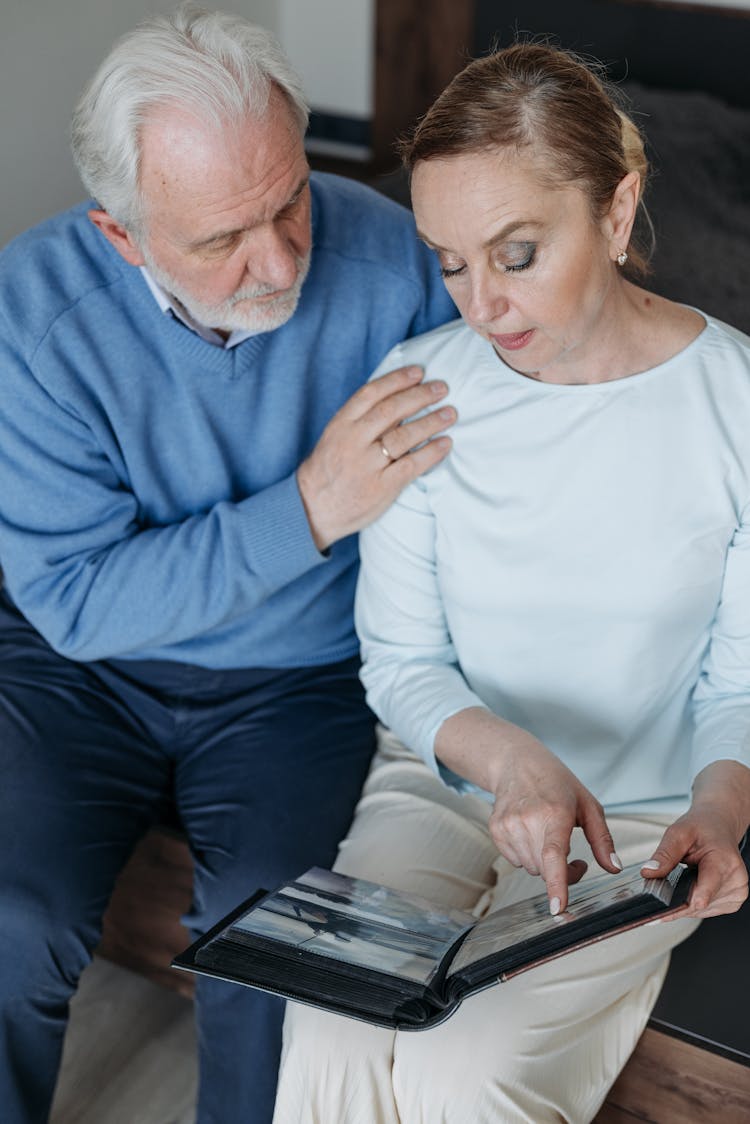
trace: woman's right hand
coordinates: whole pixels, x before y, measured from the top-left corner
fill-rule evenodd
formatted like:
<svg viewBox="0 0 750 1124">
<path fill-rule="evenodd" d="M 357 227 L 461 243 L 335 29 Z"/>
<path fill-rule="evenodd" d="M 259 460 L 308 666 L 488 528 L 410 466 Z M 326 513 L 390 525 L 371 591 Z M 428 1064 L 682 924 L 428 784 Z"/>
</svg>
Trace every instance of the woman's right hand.
<svg viewBox="0 0 750 1124">
<path fill-rule="evenodd" d="M 581 826 L 599 866 L 612 874 L 622 869 L 601 805 L 568 768 L 541 742 L 528 732 L 481 708 L 468 708 L 444 721 L 437 737 L 435 747 L 437 757 L 455 772 L 494 794 L 495 801 L 489 824 L 490 833 L 500 852 L 511 864 L 544 878 L 552 914 L 565 910 L 568 900 L 568 887 L 580 880 L 588 865 L 580 860 L 568 861 L 572 831 L 575 826 Z"/>
</svg>

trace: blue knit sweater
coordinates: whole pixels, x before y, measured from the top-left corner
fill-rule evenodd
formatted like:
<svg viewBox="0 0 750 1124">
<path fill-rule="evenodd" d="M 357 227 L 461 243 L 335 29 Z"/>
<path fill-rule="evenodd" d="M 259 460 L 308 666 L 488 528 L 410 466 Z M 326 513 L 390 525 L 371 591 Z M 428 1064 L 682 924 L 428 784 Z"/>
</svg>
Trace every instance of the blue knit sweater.
<svg viewBox="0 0 750 1124">
<path fill-rule="evenodd" d="M 226 350 L 211 345 L 159 309 L 139 270 L 126 264 L 87 219 L 83 204 L 20 236 L 0 256 L 0 559 L 8 592 L 23 613 L 57 651 L 78 661 L 105 658 L 174 659 L 214 668 L 304 666 L 342 659 L 357 651 L 351 609 L 358 554 L 355 537 L 338 542 L 324 558 L 312 542 L 294 472 L 314 446 L 325 425 L 396 342 L 456 316 L 431 259 L 416 240 L 409 213 L 358 184 L 328 176 L 313 176 L 313 261 L 297 311 L 287 325 Z"/>
</svg>

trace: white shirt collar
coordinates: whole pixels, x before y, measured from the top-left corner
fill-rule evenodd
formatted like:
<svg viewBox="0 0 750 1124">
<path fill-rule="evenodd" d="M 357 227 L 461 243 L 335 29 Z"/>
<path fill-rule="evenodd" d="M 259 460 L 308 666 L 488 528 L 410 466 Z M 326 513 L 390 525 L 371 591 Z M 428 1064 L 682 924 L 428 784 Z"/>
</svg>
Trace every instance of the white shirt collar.
<svg viewBox="0 0 750 1124">
<path fill-rule="evenodd" d="M 231 349 L 250 337 L 261 333 L 257 331 L 241 330 L 233 330 L 226 339 L 219 333 L 198 323 L 185 308 L 178 304 L 153 278 L 145 266 L 139 266 L 140 270 L 152 294 L 163 313 L 172 314 L 188 328 L 197 334 L 205 341 L 215 346 L 225 349 Z"/>
</svg>

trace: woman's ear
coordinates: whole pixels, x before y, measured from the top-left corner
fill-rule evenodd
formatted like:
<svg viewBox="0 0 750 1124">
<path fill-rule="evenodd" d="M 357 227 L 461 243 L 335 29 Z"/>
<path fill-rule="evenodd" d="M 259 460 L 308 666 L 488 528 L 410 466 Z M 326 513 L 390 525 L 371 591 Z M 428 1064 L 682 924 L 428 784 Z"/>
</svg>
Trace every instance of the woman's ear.
<svg viewBox="0 0 750 1124">
<path fill-rule="evenodd" d="M 98 209 L 93 209 L 88 212 L 89 219 L 124 259 L 128 264 L 140 266 L 145 264 L 145 259 L 127 229 L 110 216 L 108 212 Z"/>
<path fill-rule="evenodd" d="M 624 176 L 618 184 L 613 195 L 610 207 L 603 221 L 603 231 L 609 243 L 611 260 L 615 261 L 628 245 L 640 197 L 640 174 L 636 171 L 631 171 Z"/>
</svg>

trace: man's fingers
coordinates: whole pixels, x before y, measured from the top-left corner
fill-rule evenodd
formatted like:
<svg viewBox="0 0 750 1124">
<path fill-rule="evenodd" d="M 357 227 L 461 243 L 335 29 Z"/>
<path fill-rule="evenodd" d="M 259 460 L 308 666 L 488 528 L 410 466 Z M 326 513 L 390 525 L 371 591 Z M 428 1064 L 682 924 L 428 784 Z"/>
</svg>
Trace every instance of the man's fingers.
<svg viewBox="0 0 750 1124">
<path fill-rule="evenodd" d="M 439 382 L 420 383 L 424 373 L 417 367 L 398 369 L 362 387 L 331 419 L 312 452 L 297 470 L 297 483 L 315 544 L 321 552 L 344 536 L 359 531 L 383 513 L 407 484 L 442 460 L 452 447 L 449 439 L 435 436 L 456 420 L 456 410 L 444 406 L 444 411 L 431 409 L 448 392 L 447 384 Z"/>
<path fill-rule="evenodd" d="M 346 402 L 337 415 L 347 423 L 358 422 L 365 427 L 368 438 L 372 439 L 390 427 L 396 425 L 428 408 L 448 393 L 448 385 L 442 380 L 422 381 L 423 373 L 419 368 L 404 368 L 366 383 Z"/>
<path fill-rule="evenodd" d="M 369 411 L 384 399 L 420 384 L 424 376 L 424 372 L 420 367 L 409 366 L 397 369 L 366 383 L 353 394 L 339 411 L 340 415 L 350 421 L 364 417 Z"/>
<path fill-rule="evenodd" d="M 376 439 L 389 430 L 394 431 L 409 419 L 418 420 L 415 416 L 429 410 L 448 393 L 448 386 L 440 381 L 430 381 L 391 395 L 375 404 L 356 420 L 365 438 L 371 440 Z"/>
<path fill-rule="evenodd" d="M 381 451 L 387 450 L 390 460 L 396 460 L 430 439 L 455 422 L 457 415 L 454 407 L 445 407 L 422 416 L 412 422 L 399 425 L 381 434 L 376 441 Z"/>
<path fill-rule="evenodd" d="M 404 487 L 414 479 L 442 460 L 448 453 L 452 445 L 452 438 L 445 436 L 435 437 L 419 448 L 392 461 L 389 469 L 389 473 L 397 487 L 394 497 Z"/>
</svg>

